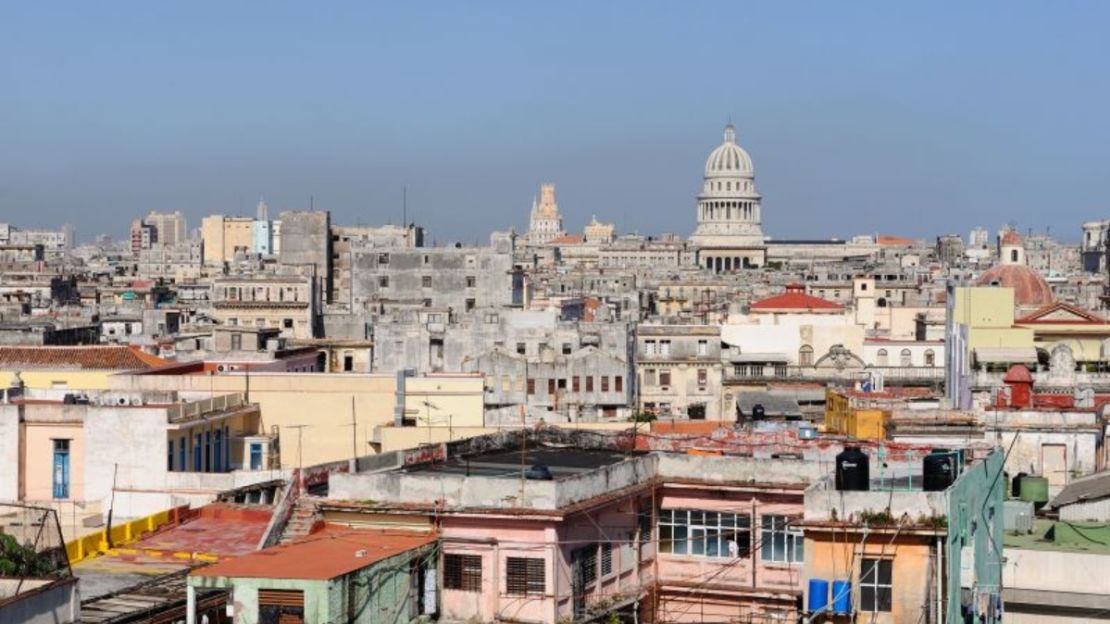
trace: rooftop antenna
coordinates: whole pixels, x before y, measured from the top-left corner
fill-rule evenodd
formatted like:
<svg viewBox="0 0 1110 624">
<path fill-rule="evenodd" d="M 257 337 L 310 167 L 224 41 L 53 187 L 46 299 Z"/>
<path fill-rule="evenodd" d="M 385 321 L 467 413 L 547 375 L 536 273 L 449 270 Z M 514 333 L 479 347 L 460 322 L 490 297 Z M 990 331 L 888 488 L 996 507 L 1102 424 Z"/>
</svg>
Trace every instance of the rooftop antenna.
<svg viewBox="0 0 1110 624">
<path fill-rule="evenodd" d="M 310 211 L 314 211 L 314 195 L 310 194 Z"/>
<path fill-rule="evenodd" d="M 407 184 L 403 188 L 403 217 L 402 226 L 407 228 L 408 224 L 407 213 Z"/>
</svg>

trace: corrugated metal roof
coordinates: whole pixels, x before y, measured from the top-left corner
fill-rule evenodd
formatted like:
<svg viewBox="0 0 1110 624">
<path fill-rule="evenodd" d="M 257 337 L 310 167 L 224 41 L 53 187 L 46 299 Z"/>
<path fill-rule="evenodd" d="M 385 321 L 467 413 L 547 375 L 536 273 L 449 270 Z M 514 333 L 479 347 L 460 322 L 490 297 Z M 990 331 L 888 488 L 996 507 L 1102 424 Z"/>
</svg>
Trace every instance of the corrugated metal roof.
<svg viewBox="0 0 1110 624">
<path fill-rule="evenodd" d="M 1110 497 L 1110 470 L 1079 478 L 1067 485 L 1050 503 L 1050 507 L 1055 508 L 1078 502 L 1087 502 Z"/>
</svg>

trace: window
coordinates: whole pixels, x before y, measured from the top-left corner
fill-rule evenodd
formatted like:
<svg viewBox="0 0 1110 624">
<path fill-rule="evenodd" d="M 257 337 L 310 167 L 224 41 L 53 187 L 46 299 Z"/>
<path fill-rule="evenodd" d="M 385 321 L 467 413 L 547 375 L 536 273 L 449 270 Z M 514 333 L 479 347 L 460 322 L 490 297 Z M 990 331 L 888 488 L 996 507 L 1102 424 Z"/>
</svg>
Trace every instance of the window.
<svg viewBox="0 0 1110 624">
<path fill-rule="evenodd" d="M 476 300 L 473 298 L 466 298 L 464 305 L 466 311 L 474 311 L 476 304 Z"/>
<path fill-rule="evenodd" d="M 238 350 L 242 349 L 242 335 L 238 333 L 231 334 L 231 350 Z"/>
<path fill-rule="evenodd" d="M 294 322 L 292 318 L 287 318 L 283 319 L 282 324 L 284 329 L 292 329 L 294 325 Z"/>
<path fill-rule="evenodd" d="M 596 543 L 573 550 L 571 554 L 572 568 L 576 568 L 583 586 L 587 586 L 595 582 L 597 578 L 597 557 L 598 547 Z"/>
<path fill-rule="evenodd" d="M 612 560 L 612 542 L 604 542 L 601 544 L 600 563 L 600 573 L 602 577 L 612 574 L 613 569 Z"/>
<path fill-rule="evenodd" d="M 421 277 L 422 288 L 432 288 L 432 278 L 429 274 Z"/>
<path fill-rule="evenodd" d="M 572 392 L 580 392 L 580 377 L 575 375 L 572 379 Z"/>
<path fill-rule="evenodd" d="M 901 350 L 900 355 L 900 365 L 903 367 L 912 367 L 912 356 L 911 352 L 908 348 Z"/>
<path fill-rule="evenodd" d="M 390 262 L 390 257 L 388 253 L 380 253 L 378 256 L 378 265 L 388 265 Z"/>
<path fill-rule="evenodd" d="M 655 355 L 657 352 L 657 342 L 654 340 L 646 340 L 644 344 L 645 344 L 645 355 Z"/>
<path fill-rule="evenodd" d="M 601 392 L 609 392 L 609 376 L 601 376 L 600 378 L 601 388 Z"/>
<path fill-rule="evenodd" d="M 571 343 L 562 343 L 561 350 L 562 350 L 562 354 L 567 355 L 571 354 L 572 350 L 572 346 Z"/>
<path fill-rule="evenodd" d="M 526 343 L 522 342 L 518 342 L 516 345 L 516 350 L 517 354 L 524 355 L 526 354 Z"/>
<path fill-rule="evenodd" d="M 614 392 L 623 392 L 623 376 L 619 375 L 614 376 Z"/>
<path fill-rule="evenodd" d="M 888 366 L 888 352 L 884 349 L 880 349 L 876 355 L 876 366 Z"/>
<path fill-rule="evenodd" d="M 432 305 L 432 299 L 430 298 L 425 298 L 423 301 L 423 306 L 426 307 L 431 307 Z"/>
<path fill-rule="evenodd" d="M 698 340 L 697 347 L 697 355 L 704 356 L 708 354 L 708 340 Z"/>
<path fill-rule="evenodd" d="M 547 386 L 548 394 L 551 395 L 555 394 L 555 388 L 556 390 L 555 381 L 554 377 L 547 380 Z"/>
<path fill-rule="evenodd" d="M 482 564 L 481 555 L 444 554 L 444 589 L 451 589 L 474 592 L 480 592 L 482 581 Z"/>
<path fill-rule="evenodd" d="M 591 374 L 591 376 L 585 376 L 586 384 L 586 392 L 593 392 L 594 388 L 594 378 Z"/>
<path fill-rule="evenodd" d="M 530 396 L 535 394 L 535 379 L 527 379 L 527 394 Z"/>
<path fill-rule="evenodd" d="M 750 557 L 751 543 L 751 517 L 747 514 L 723 513 L 679 509 L 660 511 L 658 523 L 659 531 L 659 552 L 722 558 Z"/>
<path fill-rule="evenodd" d="M 802 345 L 799 350 L 798 362 L 800 366 L 812 366 L 814 362 L 814 351 L 811 345 Z"/>
<path fill-rule="evenodd" d="M 378 279 L 378 286 L 381 288 L 389 288 L 389 276 L 380 276 Z"/>
<path fill-rule="evenodd" d="M 862 611 L 879 612 L 890 612 L 892 608 L 892 560 L 886 559 L 863 558 L 861 562 L 860 581 L 860 607 Z"/>
<path fill-rule="evenodd" d="M 707 384 L 707 369 L 697 369 L 697 383 L 700 388 L 704 388 Z"/>
<path fill-rule="evenodd" d="M 763 515 L 761 521 L 761 557 L 763 561 L 790 563 L 801 563 L 804 559 L 803 547 L 804 539 L 801 531 L 789 527 L 790 518 L 782 515 Z"/>
<path fill-rule="evenodd" d="M 476 277 L 474 276 L 467 276 L 466 279 L 466 287 L 469 288 L 474 288 L 476 285 Z"/>
<path fill-rule="evenodd" d="M 645 369 L 643 377 L 643 386 L 656 386 L 656 373 L 655 369 Z"/>
<path fill-rule="evenodd" d="M 660 349 L 660 354 L 664 356 L 669 356 L 671 351 L 671 340 L 661 340 L 659 345 Z"/>
<path fill-rule="evenodd" d="M 507 557 L 506 562 L 506 592 L 510 595 L 542 595 L 546 592 L 545 573 L 545 561 L 541 558 Z"/>
<path fill-rule="evenodd" d="M 671 384 L 671 372 L 665 370 L 659 372 L 659 386 L 669 387 Z"/>
<path fill-rule="evenodd" d="M 933 367 L 936 365 L 935 360 L 935 352 L 931 349 L 929 349 L 924 352 L 925 364 L 928 367 Z"/>
<path fill-rule="evenodd" d="M 639 541 L 639 545 L 643 546 L 651 542 L 652 530 L 652 523 L 651 504 L 650 499 L 645 499 L 640 501 L 639 508 L 637 514 Z"/>
</svg>

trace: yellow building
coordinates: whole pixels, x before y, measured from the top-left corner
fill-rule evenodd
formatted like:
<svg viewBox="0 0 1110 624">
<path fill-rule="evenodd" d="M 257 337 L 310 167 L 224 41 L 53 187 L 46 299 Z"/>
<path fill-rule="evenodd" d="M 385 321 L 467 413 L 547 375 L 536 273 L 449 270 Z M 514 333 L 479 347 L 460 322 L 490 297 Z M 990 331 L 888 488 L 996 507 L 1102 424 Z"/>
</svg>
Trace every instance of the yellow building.
<svg viewBox="0 0 1110 624">
<path fill-rule="evenodd" d="M 225 374 L 121 375 L 110 378 L 111 389 L 211 394 L 242 392 L 261 408 L 262 431 L 269 434 L 276 433 L 280 441 L 279 460 L 281 468 L 291 468 L 349 459 L 354 455 L 362 456 L 375 454 L 381 449 L 374 441 L 377 427 L 393 427 L 398 396 L 403 396 L 406 419 L 421 417 L 448 432 L 449 423 L 461 427 L 481 427 L 483 420 L 483 379 L 478 375 L 441 375 L 405 378 L 404 387 L 398 393 L 397 376 L 390 374 L 313 373 L 252 373 L 248 375 L 238 372 Z M 417 444 L 429 441 L 416 439 Z"/>
<path fill-rule="evenodd" d="M 253 224 L 254 220 L 248 217 L 232 217 L 221 215 L 214 215 L 203 218 L 201 228 L 201 234 L 204 245 L 204 265 L 219 265 L 233 259 L 237 251 L 250 252 L 254 246 Z"/>
<path fill-rule="evenodd" d="M 1069 348 L 1076 362 L 1092 364 L 1103 362 L 1107 355 L 1103 351 L 1103 344 L 1110 336 L 1110 323 L 1105 319 L 1095 314 L 1068 304 L 1056 302 L 1014 321 L 1016 327 L 1032 331 L 1035 346 L 1049 354 L 1059 345 L 1064 345 Z"/>
<path fill-rule="evenodd" d="M 888 403 L 889 397 L 882 393 L 866 393 L 840 389 L 828 388 L 826 392 L 825 428 L 827 432 L 850 436 L 859 439 L 880 440 L 886 438 L 886 430 L 891 414 Z"/>
<path fill-rule="evenodd" d="M 968 329 L 968 347 L 972 350 L 987 348 L 1017 348 L 1032 349 L 1034 345 L 1033 331 L 1026 327 L 1015 327 L 1015 297 L 1013 288 L 999 287 L 961 287 L 955 289 L 955 298 L 952 309 L 952 323 L 965 325 Z"/>
<path fill-rule="evenodd" d="M 16 373 L 25 388 L 84 391 L 104 390 L 109 387 L 109 378 L 117 373 L 154 368 L 174 363 L 126 346 L 0 346 L 0 384 L 10 388 L 16 381 Z"/>
</svg>

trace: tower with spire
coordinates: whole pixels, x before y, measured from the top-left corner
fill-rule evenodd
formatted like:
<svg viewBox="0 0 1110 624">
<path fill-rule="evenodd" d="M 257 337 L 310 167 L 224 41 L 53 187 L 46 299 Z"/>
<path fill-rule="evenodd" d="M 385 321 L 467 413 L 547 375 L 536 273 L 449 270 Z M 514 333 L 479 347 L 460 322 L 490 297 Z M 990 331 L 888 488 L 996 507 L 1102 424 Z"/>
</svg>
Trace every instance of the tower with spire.
<svg viewBox="0 0 1110 624">
<path fill-rule="evenodd" d="M 527 237 L 529 242 L 533 244 L 546 244 L 557 238 L 565 235 L 561 216 L 555 196 L 555 184 L 541 184 L 539 198 L 534 197 L 529 229 Z"/>
</svg>

